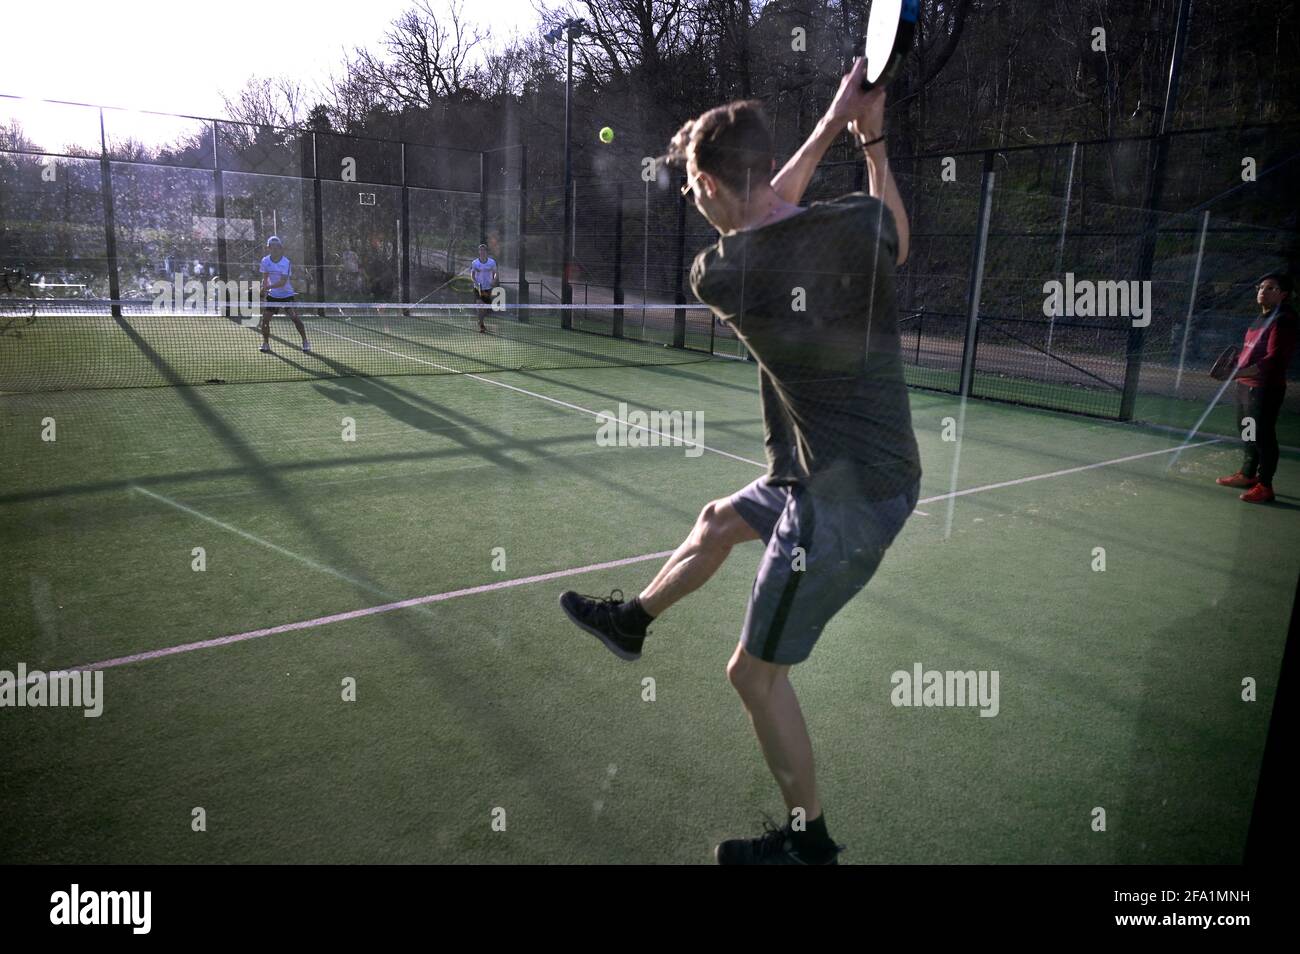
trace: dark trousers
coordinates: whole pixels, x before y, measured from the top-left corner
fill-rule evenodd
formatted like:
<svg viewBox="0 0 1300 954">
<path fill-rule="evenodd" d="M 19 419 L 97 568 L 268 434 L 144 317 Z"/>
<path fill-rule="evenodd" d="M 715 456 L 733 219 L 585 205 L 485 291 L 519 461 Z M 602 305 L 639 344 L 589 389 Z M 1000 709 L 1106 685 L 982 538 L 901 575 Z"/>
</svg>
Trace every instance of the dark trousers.
<svg viewBox="0 0 1300 954">
<path fill-rule="evenodd" d="M 1279 445 L 1276 427 L 1287 386 L 1252 387 L 1239 383 L 1237 396 L 1238 426 L 1244 428 L 1243 419 L 1250 416 L 1255 421 L 1255 441 L 1244 441 L 1244 461 L 1240 472 L 1247 477 L 1257 477 L 1261 483 L 1270 486 L 1279 461 Z"/>
</svg>

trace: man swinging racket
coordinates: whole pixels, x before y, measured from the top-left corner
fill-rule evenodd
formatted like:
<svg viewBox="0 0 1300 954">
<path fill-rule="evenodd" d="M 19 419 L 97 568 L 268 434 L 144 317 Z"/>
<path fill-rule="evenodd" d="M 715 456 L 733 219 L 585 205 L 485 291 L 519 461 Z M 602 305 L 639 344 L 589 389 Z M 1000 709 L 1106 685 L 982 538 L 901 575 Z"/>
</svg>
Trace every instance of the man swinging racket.
<svg viewBox="0 0 1300 954">
<path fill-rule="evenodd" d="M 920 466 L 899 350 L 894 275 L 908 254 L 909 228 L 906 212 L 887 164 L 883 128 L 885 91 L 861 89 L 864 61 L 857 60 L 810 138 L 774 178 L 773 141 L 757 102 L 732 102 L 686 123 L 674 138 L 666 161 L 686 172 L 686 188 L 721 238 L 695 258 L 690 279 L 695 294 L 735 331 L 758 363 L 768 472 L 739 491 L 706 504 L 688 536 L 641 594 L 628 602 L 617 589 L 605 599 L 564 592 L 559 602 L 570 619 L 625 661 L 638 659 L 651 621 L 711 578 L 737 544 L 761 539 L 765 546 L 737 646 L 727 668 L 789 811 L 785 824 L 752 839 L 726 840 L 714 849 L 721 864 L 834 864 L 841 848 L 831 839 L 816 789 L 811 741 L 788 672 L 809 657 L 826 624 L 870 579 L 918 500 Z M 871 194 L 854 193 L 802 208 L 798 204 L 822 156 L 846 125 L 865 151 Z"/>
</svg>

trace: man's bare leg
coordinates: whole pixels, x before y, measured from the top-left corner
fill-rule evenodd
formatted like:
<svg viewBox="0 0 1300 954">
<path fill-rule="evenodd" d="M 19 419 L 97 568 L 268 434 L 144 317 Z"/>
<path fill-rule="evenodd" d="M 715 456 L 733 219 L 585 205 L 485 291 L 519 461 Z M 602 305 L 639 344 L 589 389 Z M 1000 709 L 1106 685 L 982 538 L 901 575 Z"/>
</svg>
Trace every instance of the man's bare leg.
<svg viewBox="0 0 1300 954">
<path fill-rule="evenodd" d="M 819 818 L 822 810 L 816 791 L 814 761 L 811 740 L 795 693 L 788 677 L 789 666 L 770 663 L 751 655 L 738 645 L 728 665 L 727 672 L 729 680 L 740 696 L 759 742 L 765 761 L 780 787 L 788 812 L 802 807 L 809 822 Z"/>
<path fill-rule="evenodd" d="M 690 533 L 639 596 L 640 606 L 651 616 L 658 616 L 683 597 L 702 586 L 725 561 L 734 545 L 759 538 L 759 535 L 739 514 L 729 500 L 723 498 L 711 502 L 704 507 Z"/>
<path fill-rule="evenodd" d="M 735 544 L 759 538 L 759 534 L 743 520 L 726 498 L 710 502 L 703 509 L 690 533 L 640 596 L 629 601 L 613 598 L 598 598 L 567 591 L 559 595 L 560 606 L 573 623 L 598 638 L 613 653 L 626 661 L 639 660 L 644 639 L 649 635 L 647 627 L 655 618 L 684 596 L 703 585 L 723 563 Z"/>
</svg>

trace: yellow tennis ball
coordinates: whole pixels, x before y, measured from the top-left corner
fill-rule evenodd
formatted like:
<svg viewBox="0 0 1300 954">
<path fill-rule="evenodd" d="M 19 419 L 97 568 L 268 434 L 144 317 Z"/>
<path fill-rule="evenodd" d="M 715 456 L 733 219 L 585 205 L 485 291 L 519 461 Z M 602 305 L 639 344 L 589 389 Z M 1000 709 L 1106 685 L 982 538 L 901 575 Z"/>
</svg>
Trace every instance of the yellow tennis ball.
<svg viewBox="0 0 1300 954">
<path fill-rule="evenodd" d="M 613 129 L 607 126 L 601 129 L 599 135 L 601 141 L 608 144 L 613 141 L 614 135 Z"/>
</svg>

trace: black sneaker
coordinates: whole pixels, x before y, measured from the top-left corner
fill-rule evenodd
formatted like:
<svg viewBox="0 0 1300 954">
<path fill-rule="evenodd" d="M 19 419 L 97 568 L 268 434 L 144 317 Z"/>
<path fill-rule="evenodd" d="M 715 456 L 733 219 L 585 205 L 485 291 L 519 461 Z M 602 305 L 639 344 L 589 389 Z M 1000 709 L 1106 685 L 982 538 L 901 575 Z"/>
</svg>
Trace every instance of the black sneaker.
<svg viewBox="0 0 1300 954">
<path fill-rule="evenodd" d="M 789 823 L 779 828 L 768 818 L 764 823 L 764 834 L 752 839 L 732 839 L 721 842 L 715 849 L 715 859 L 719 865 L 836 865 L 838 853 L 844 849 L 837 844 L 828 859 L 816 860 L 803 857 L 795 850 Z"/>
<path fill-rule="evenodd" d="M 618 657 L 627 661 L 634 661 L 640 658 L 642 645 L 648 632 L 637 634 L 621 631 L 616 620 L 617 608 L 624 602 L 621 590 L 612 590 L 610 597 L 600 598 L 581 595 L 573 591 L 566 591 L 559 598 L 560 605 L 572 622 L 596 637 Z"/>
</svg>

